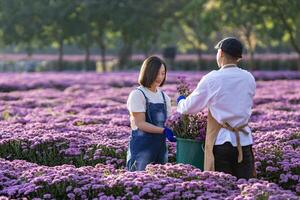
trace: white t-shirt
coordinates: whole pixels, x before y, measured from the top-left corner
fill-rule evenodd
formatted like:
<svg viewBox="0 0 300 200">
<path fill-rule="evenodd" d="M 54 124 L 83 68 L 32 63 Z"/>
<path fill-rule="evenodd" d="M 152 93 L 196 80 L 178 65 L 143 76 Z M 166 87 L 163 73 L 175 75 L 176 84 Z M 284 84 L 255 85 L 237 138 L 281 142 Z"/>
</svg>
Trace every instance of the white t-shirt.
<svg viewBox="0 0 300 200">
<path fill-rule="evenodd" d="M 254 77 L 248 72 L 236 66 L 235 67 L 223 68 L 219 70 L 210 72 L 201 79 L 197 87 L 190 96 L 185 99 L 180 101 L 176 110 L 181 113 L 197 113 L 207 107 L 210 109 L 212 115 L 219 123 L 228 122 L 231 126 L 236 127 L 247 124 L 251 115 L 251 109 L 253 105 L 253 98 L 255 94 L 256 86 Z M 236 136 L 235 133 L 221 127 L 215 142 L 215 145 L 220 145 L 226 142 L 231 142 L 233 146 L 237 146 Z M 251 131 L 249 127 L 245 127 L 245 129 L 249 134 L 247 135 L 241 132 L 240 137 L 241 146 L 251 145 L 253 142 Z"/>
<path fill-rule="evenodd" d="M 136 89 L 130 93 L 130 94 L 127 101 L 127 107 L 130 113 L 135 112 L 146 112 L 146 101 L 144 96 L 142 92 Z M 158 87 L 156 92 L 153 92 L 145 87 L 141 86 L 137 88 L 142 90 L 145 94 L 148 99 L 149 102 L 154 103 L 164 103 L 164 100 L 160 89 Z M 164 92 L 165 100 L 166 100 L 167 114 L 168 118 L 171 114 L 171 101 L 169 96 L 165 93 Z M 137 127 L 134 122 L 132 115 L 130 115 L 130 119 L 132 131 L 137 129 Z"/>
</svg>

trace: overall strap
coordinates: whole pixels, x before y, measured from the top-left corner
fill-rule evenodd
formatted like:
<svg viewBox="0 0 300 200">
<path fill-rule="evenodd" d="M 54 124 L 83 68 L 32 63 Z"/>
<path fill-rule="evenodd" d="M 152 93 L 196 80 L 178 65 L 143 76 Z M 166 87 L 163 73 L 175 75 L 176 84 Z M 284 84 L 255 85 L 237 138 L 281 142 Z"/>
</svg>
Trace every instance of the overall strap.
<svg viewBox="0 0 300 200">
<path fill-rule="evenodd" d="M 147 105 L 149 101 L 148 100 L 148 99 L 145 94 L 140 88 L 135 88 L 140 91 L 141 91 L 144 97 L 145 97 L 146 103 Z"/>
<path fill-rule="evenodd" d="M 147 97 L 143 91 L 139 88 L 137 88 L 137 90 L 141 91 L 144 97 L 145 97 L 146 103 L 146 114 L 151 122 L 152 124 L 151 114 L 150 116 L 149 109 L 149 101 Z"/>
<path fill-rule="evenodd" d="M 164 102 L 165 116 L 167 119 L 167 107 L 166 102 L 165 95 L 161 90 L 161 93 L 163 97 Z"/>
</svg>

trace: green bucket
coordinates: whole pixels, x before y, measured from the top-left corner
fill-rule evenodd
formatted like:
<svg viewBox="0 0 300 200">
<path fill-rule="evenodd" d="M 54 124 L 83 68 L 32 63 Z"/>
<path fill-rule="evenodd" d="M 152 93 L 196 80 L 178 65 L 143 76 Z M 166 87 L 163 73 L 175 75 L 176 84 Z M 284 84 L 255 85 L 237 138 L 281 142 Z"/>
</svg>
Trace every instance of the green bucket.
<svg viewBox="0 0 300 200">
<path fill-rule="evenodd" d="M 204 141 L 197 141 L 190 139 L 177 138 L 176 149 L 176 157 L 177 163 L 190 164 L 202 170 L 203 170 L 204 164 Z"/>
</svg>

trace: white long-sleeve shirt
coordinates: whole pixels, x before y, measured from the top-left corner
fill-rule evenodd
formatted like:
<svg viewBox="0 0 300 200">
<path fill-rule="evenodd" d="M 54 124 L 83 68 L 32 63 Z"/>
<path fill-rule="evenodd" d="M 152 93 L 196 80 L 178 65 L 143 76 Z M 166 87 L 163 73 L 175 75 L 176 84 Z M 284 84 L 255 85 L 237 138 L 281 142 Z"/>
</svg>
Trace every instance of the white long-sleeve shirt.
<svg viewBox="0 0 300 200">
<path fill-rule="evenodd" d="M 225 67 L 211 72 L 204 76 L 198 84 L 196 89 L 184 100 L 180 101 L 177 107 L 177 112 L 193 114 L 197 113 L 206 107 L 210 110 L 213 117 L 220 123 L 228 122 L 233 127 L 237 127 L 248 123 L 251 113 L 256 86 L 255 80 L 251 73 L 236 66 L 232 67 L 224 66 Z M 237 146 L 237 143 L 235 133 L 221 127 L 216 140 L 215 145 L 220 145 L 226 142 L 231 142 L 233 146 Z M 244 146 L 252 144 L 253 140 L 250 128 L 248 126 L 244 128 L 249 134 L 239 133 L 241 145 Z"/>
</svg>

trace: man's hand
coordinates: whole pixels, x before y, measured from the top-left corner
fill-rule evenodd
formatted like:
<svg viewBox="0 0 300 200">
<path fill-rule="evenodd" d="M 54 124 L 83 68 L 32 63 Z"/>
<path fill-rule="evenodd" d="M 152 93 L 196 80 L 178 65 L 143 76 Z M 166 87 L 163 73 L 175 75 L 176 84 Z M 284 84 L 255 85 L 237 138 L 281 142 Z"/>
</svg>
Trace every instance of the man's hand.
<svg viewBox="0 0 300 200">
<path fill-rule="evenodd" d="M 185 99 L 186 99 L 186 97 L 181 95 L 181 96 L 178 97 L 176 103 L 177 101 L 177 106 L 178 104 L 180 101 L 180 100 Z"/>
</svg>

